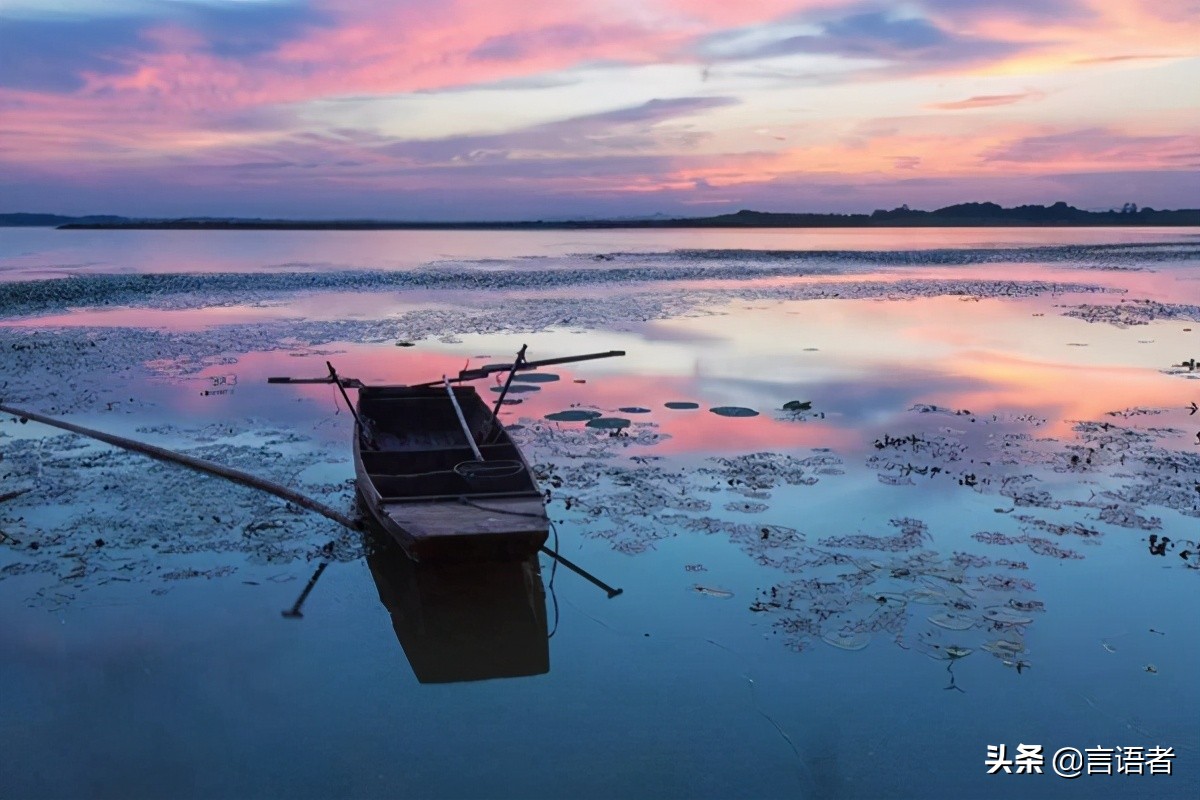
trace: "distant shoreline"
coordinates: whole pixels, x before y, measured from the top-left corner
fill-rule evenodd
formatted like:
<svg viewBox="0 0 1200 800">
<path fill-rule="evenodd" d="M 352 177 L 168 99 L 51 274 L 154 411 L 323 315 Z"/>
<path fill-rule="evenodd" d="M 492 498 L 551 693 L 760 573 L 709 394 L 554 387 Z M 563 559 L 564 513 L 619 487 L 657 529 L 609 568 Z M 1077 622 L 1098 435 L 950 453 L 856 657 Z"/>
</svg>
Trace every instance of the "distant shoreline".
<svg viewBox="0 0 1200 800">
<path fill-rule="evenodd" d="M 115 216 L 69 217 L 45 214 L 0 214 L 0 227 L 23 226 L 55 227 L 62 230 L 108 229 L 153 230 L 321 230 L 325 231 L 408 230 L 525 230 L 752 228 L 943 228 L 966 227 L 1168 227 L 1200 226 L 1200 209 L 1158 210 L 1128 205 L 1120 211 L 1084 211 L 1060 202 L 1050 206 L 1030 205 L 1004 209 L 995 203 L 966 203 L 930 211 L 915 210 L 904 207 L 865 214 L 828 214 L 763 212 L 744 210 L 732 214 L 694 218 L 648 218 L 630 219 L 428 222 L 373 220 L 298 220 L 194 217 L 167 219 L 138 219 Z"/>
</svg>

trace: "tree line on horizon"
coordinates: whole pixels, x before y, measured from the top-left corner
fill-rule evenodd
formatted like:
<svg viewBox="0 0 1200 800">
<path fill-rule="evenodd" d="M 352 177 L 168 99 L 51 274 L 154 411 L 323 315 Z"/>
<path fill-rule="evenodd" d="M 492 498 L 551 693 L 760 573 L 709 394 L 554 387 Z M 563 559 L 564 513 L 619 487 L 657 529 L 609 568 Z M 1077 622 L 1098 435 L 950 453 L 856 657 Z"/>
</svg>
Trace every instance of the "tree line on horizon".
<svg viewBox="0 0 1200 800">
<path fill-rule="evenodd" d="M 878 209 L 869 214 L 852 213 L 767 212 L 748 210 L 708 217 L 554 220 L 454 222 L 423 222 L 375 220 L 302 220 L 198 217 L 142 219 L 110 215 L 74 217 L 50 214 L 13 213 L 0 215 L 0 226 L 60 227 L 65 229 L 104 228 L 226 229 L 234 228 L 263 229 L 411 229 L 623 227 L 824 227 L 1097 225 L 1200 226 L 1200 209 L 1157 210 L 1130 202 L 1115 210 L 1085 211 L 1060 201 L 1049 206 L 1027 205 L 1005 208 L 993 202 L 966 202 L 928 211 L 910 208 L 907 204 L 890 210 Z"/>
</svg>

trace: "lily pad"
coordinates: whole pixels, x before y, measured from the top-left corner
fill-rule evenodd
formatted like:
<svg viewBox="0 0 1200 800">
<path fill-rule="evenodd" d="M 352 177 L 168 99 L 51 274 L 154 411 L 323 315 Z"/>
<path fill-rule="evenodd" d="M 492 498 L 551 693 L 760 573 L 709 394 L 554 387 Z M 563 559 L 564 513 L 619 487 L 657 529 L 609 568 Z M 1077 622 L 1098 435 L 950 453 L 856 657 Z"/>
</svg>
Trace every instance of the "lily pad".
<svg viewBox="0 0 1200 800">
<path fill-rule="evenodd" d="M 902 608 L 906 606 L 908 601 L 905 595 L 893 592 L 883 592 L 871 595 L 872 599 L 881 607 L 894 608 Z"/>
<path fill-rule="evenodd" d="M 414 347 L 415 343 L 407 341 L 401 341 L 396 343 L 396 347 Z"/>
<path fill-rule="evenodd" d="M 676 410 L 694 410 L 699 408 L 699 404 L 688 401 L 671 401 L 664 404 L 666 408 Z"/>
<path fill-rule="evenodd" d="M 595 419 L 603 416 L 600 412 L 588 410 L 576 409 L 570 409 L 545 415 L 545 419 L 558 422 L 583 422 Z"/>
<path fill-rule="evenodd" d="M 792 411 L 806 411 L 811 410 L 813 404 L 809 401 L 802 401 L 794 400 L 786 403 L 782 406 L 783 410 Z"/>
<path fill-rule="evenodd" d="M 929 589 L 921 588 L 915 588 L 907 593 L 907 599 L 911 602 L 924 605 L 941 605 L 945 603 L 947 599 L 946 594 Z"/>
<path fill-rule="evenodd" d="M 821 638 L 827 643 L 842 650 L 855 651 L 864 649 L 870 642 L 870 633 L 858 631 L 839 631 L 825 634 Z"/>
<path fill-rule="evenodd" d="M 975 626 L 976 622 L 973 618 L 963 615 L 947 613 L 942 613 L 929 617 L 929 621 L 938 626 L 946 629 L 959 631 L 969 629 Z"/>
<path fill-rule="evenodd" d="M 542 383 L 555 382 L 560 380 L 560 375 L 549 373 L 527 372 L 519 372 L 513 376 L 513 382 L 536 383 Z"/>
<path fill-rule="evenodd" d="M 1025 652 L 1025 645 L 1021 642 L 1012 640 L 1000 639 L 988 642 L 982 645 L 983 649 L 994 654 L 1004 656 L 1011 656 L 1021 654 Z"/>
<path fill-rule="evenodd" d="M 599 417 L 590 419 L 586 422 L 586 426 L 592 428 L 612 430 L 624 429 L 631 425 L 631 421 L 627 419 L 615 417 Z"/>
<path fill-rule="evenodd" d="M 759 412 L 745 407 L 725 406 L 712 408 L 711 407 L 710 412 L 721 416 L 730 417 L 751 417 L 758 416 Z"/>
<path fill-rule="evenodd" d="M 623 413 L 632 414 L 639 414 L 650 413 L 650 409 L 641 407 L 622 407 L 617 409 Z"/>
<path fill-rule="evenodd" d="M 999 624 L 1008 625 L 1019 625 L 1031 623 L 1032 619 L 1006 607 L 999 606 L 986 609 L 983 615 L 986 619 Z"/>
<path fill-rule="evenodd" d="M 540 387 L 535 385 L 521 384 L 515 383 L 509 386 L 508 391 L 510 393 L 523 393 L 540 391 Z M 504 390 L 504 386 L 494 386 L 489 389 L 495 393 L 499 393 Z"/>
</svg>

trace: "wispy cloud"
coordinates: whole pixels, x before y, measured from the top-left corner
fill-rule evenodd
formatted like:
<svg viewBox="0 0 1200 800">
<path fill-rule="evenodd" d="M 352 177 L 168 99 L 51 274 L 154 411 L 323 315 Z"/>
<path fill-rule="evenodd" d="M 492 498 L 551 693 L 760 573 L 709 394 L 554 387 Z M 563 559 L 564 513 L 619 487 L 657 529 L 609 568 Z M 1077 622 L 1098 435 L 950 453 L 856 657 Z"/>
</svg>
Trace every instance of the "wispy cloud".
<svg viewBox="0 0 1200 800">
<path fill-rule="evenodd" d="M 1105 129 L 1082 129 L 1040 136 L 1025 137 L 996 146 L 983 154 L 982 161 L 991 163 L 1052 165 L 1056 169 L 1101 169 L 1122 170 L 1133 166 L 1162 168 L 1174 166 L 1175 160 L 1193 157 L 1200 145 L 1200 138 L 1195 135 L 1131 135 Z"/>
<path fill-rule="evenodd" d="M 1010 105 L 1030 99 L 1041 99 L 1044 95 L 1039 92 L 1024 92 L 1011 94 L 989 95 L 977 95 L 963 100 L 931 104 L 930 108 L 945 110 L 963 110 L 999 106 Z"/>
<path fill-rule="evenodd" d="M 1074 63 L 1087 65 L 1090 64 L 1104 64 L 1124 62 L 1149 61 L 1157 61 L 1182 57 L 1180 55 L 1168 54 L 1125 54 L 1121 55 L 1113 55 L 1107 56 L 1076 59 Z"/>
<path fill-rule="evenodd" d="M 929 70 L 999 59 L 1021 51 L 1021 43 L 959 32 L 928 17 L 880 10 L 831 10 L 827 8 L 797 14 L 779 23 L 717 33 L 700 42 L 698 52 L 701 57 L 717 61 L 759 61 L 794 56 L 830 55 L 863 61 L 870 65 L 906 70 Z"/>
</svg>

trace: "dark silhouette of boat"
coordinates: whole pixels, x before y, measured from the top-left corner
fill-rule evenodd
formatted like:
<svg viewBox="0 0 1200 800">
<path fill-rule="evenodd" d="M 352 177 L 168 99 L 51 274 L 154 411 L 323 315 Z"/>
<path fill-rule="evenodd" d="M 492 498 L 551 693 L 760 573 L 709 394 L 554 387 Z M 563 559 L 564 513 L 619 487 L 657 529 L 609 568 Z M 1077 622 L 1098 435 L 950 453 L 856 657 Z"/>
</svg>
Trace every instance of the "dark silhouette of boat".
<svg viewBox="0 0 1200 800">
<path fill-rule="evenodd" d="M 419 683 L 445 683 L 539 675 L 549 672 L 549 649 L 544 591 L 537 557 L 499 562 L 457 562 L 432 564 L 414 562 L 390 541 L 368 553 L 367 562 L 382 603 L 391 616 L 393 629 Z"/>
</svg>

